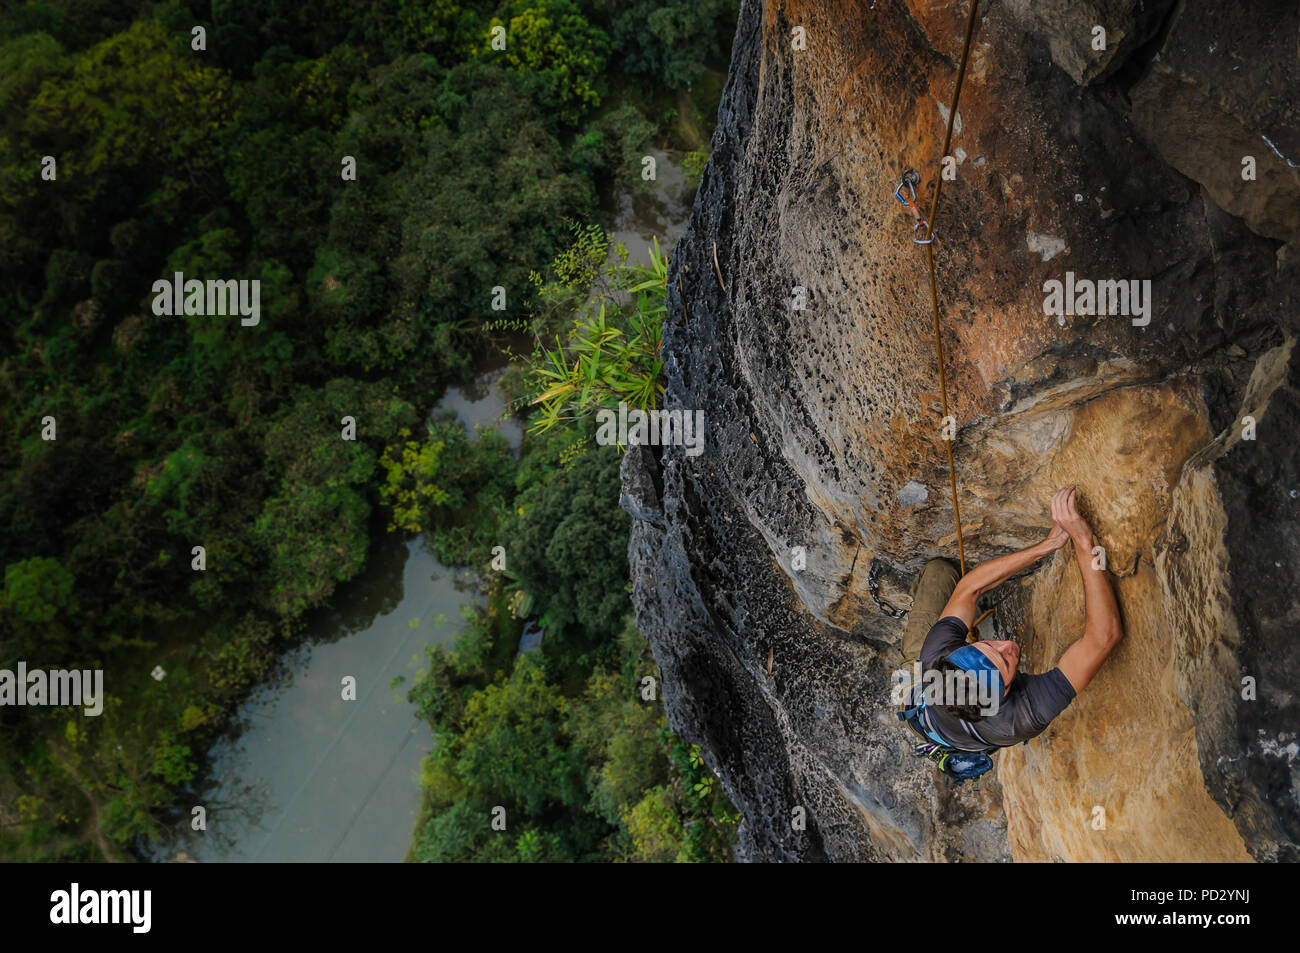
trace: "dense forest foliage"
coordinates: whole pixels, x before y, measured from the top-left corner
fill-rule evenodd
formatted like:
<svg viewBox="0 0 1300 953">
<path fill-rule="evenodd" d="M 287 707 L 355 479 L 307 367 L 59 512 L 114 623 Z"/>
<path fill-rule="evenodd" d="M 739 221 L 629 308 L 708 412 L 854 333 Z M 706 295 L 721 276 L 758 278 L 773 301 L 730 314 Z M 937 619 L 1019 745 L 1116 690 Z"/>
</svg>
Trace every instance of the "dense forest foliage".
<svg viewBox="0 0 1300 953">
<path fill-rule="evenodd" d="M 430 646 L 427 668 L 407 695 L 434 729 L 434 751 L 424 767 L 425 799 L 410 857 L 421 861 L 728 860 L 738 817 L 695 749 L 674 736 L 666 723 L 655 664 L 631 617 L 626 558 L 630 518 L 619 508 L 619 457 L 613 447 L 596 445 L 591 417 L 577 391 L 606 392 L 606 404 L 626 397 L 630 348 L 656 354 L 665 306 L 664 260 L 652 250 L 651 266 L 629 265 L 623 248 L 610 261 L 607 235 L 587 227 L 557 257 L 540 286 L 535 316 L 571 314 L 567 345 L 528 355 L 516 386 L 539 405 L 554 394 L 553 413 L 541 416 L 516 465 L 502 436 L 490 430 L 471 441 L 455 421 L 435 421 L 423 441 L 408 440 L 399 459 L 388 456 L 385 495 L 403 501 L 393 509 L 409 528 L 421 530 L 443 561 L 483 564 L 497 543 L 502 572 L 493 577 L 487 608 L 469 615 L 470 629 L 452 651 Z M 521 618 L 535 618 L 546 634 L 539 654 L 514 657 Z M 570 362 L 586 387 L 563 381 L 557 389 L 549 368 Z M 512 825 L 497 831 L 483 822 L 498 810 Z"/>
<path fill-rule="evenodd" d="M 515 485 L 511 503 L 494 508 L 483 503 L 501 500 L 501 486 L 478 497 L 479 513 L 452 528 L 473 531 L 448 537 L 446 530 L 433 530 L 437 549 L 445 551 L 506 539 L 506 572 L 494 578 L 487 607 L 470 615 L 468 630 L 452 651 L 436 646 L 428 650 L 428 666 L 407 695 L 434 730 L 434 753 L 424 764 L 425 801 L 410 857 L 418 861 L 727 860 L 738 816 L 693 748 L 667 729 L 657 673 L 645 639 L 634 629 L 625 570 L 629 519 L 618 506 L 619 459 L 592 439 L 594 428 L 557 428 L 529 442 L 517 468 L 496 469 L 501 444 L 493 432 L 466 442 L 459 426 L 432 434 L 426 445 L 439 460 L 438 474 L 418 486 L 451 487 L 444 502 L 419 508 L 433 518 L 454 511 L 457 490 L 451 475 L 481 473 L 490 460 L 496 473 L 513 473 Z M 545 626 L 541 652 L 515 657 L 521 615 L 536 617 Z M 497 831 L 484 821 L 503 808 L 507 831 Z"/>
<path fill-rule="evenodd" d="M 554 273 L 579 224 L 599 221 L 601 196 L 639 184 L 640 158 L 652 144 L 704 147 L 735 20 L 735 0 L 364 0 L 130 3 L 111 0 L 50 0 L 8 7 L 0 25 L 0 666 L 104 668 L 108 699 L 101 718 L 62 708 L 0 708 L 0 856 L 16 859 L 124 859 L 156 833 L 231 709 L 300 629 L 303 617 L 363 568 L 373 532 L 426 531 L 442 559 L 486 567 L 487 537 L 505 531 L 520 555 L 454 655 L 436 654 L 413 693 L 439 744 L 427 770 L 426 815 L 412 851 L 416 859 L 717 858 L 731 818 L 697 759 L 662 726 L 662 708 L 635 702 L 632 659 L 644 654 L 627 622 L 626 521 L 617 508 L 617 457 L 572 422 L 527 442 L 519 461 L 487 437 L 472 442 L 454 425 L 423 432 L 425 410 L 501 338 L 490 330 L 505 316 L 544 327 L 568 319 L 537 276 Z M 233 316 L 155 314 L 152 284 L 179 271 L 188 277 L 261 280 L 260 322 L 249 327 Z M 528 836 L 483 845 L 466 832 L 466 813 L 505 798 L 528 819 Z M 524 608 L 543 620 L 549 636 L 541 659 L 512 660 Z M 356 440 L 339 439 L 343 417 L 356 419 Z M 491 49 L 492 28 L 505 28 L 507 50 Z M 505 289 L 506 311 L 493 311 L 494 288 Z"/>
</svg>

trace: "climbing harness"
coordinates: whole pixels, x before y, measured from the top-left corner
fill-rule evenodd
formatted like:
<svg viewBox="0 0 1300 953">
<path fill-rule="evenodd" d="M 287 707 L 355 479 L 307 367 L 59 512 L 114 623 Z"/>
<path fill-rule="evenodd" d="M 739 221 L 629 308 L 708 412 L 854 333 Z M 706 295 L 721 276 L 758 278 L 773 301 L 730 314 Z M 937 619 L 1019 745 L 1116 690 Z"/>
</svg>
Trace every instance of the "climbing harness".
<svg viewBox="0 0 1300 953">
<path fill-rule="evenodd" d="M 937 765 L 941 773 L 951 778 L 958 784 L 978 778 L 993 768 L 993 762 L 988 753 L 963 751 L 936 744 L 919 743 L 913 746 L 914 756 L 927 758 Z"/>
<path fill-rule="evenodd" d="M 991 770 L 993 765 L 990 755 L 999 749 L 996 745 L 978 749 L 965 749 L 950 744 L 935 730 L 926 710 L 923 687 L 919 681 L 912 681 L 902 708 L 896 713 L 899 720 L 903 722 L 923 740 L 914 744 L 912 750 L 914 756 L 926 758 L 934 763 L 942 773 L 959 783 L 977 778 Z"/>
</svg>

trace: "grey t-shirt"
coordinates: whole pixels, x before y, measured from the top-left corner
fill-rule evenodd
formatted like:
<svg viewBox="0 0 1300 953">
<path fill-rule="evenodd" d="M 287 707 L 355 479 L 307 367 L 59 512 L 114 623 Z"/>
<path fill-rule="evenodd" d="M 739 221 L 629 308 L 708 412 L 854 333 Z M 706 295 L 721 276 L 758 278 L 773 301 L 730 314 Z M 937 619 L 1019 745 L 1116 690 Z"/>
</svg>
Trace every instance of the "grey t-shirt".
<svg viewBox="0 0 1300 953">
<path fill-rule="evenodd" d="M 945 711 L 927 706 L 926 711 L 938 733 L 956 747 L 973 748 L 992 746 L 1010 746 L 1037 736 L 1071 703 L 1076 693 L 1058 666 L 1045 674 L 1033 675 L 1017 672 L 1005 697 L 1001 700 L 997 713 L 974 723 L 953 717 Z M 966 644 L 966 626 L 959 618 L 946 617 L 939 620 L 926 635 L 921 654 L 922 671 L 927 672 L 950 653 Z"/>
</svg>

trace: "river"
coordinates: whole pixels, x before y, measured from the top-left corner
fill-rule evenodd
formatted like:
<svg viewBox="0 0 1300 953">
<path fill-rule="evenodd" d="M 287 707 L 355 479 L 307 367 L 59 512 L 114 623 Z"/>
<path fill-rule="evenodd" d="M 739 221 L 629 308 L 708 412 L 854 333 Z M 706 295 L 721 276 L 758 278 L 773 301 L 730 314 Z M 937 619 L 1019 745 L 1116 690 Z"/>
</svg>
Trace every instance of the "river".
<svg viewBox="0 0 1300 953">
<path fill-rule="evenodd" d="M 199 784 L 197 802 L 207 809 L 207 831 L 192 832 L 187 819 L 175 832 L 175 841 L 154 846 L 154 859 L 167 859 L 181 851 L 202 862 L 261 861 L 334 862 L 403 860 L 420 802 L 420 761 L 431 750 L 431 731 L 404 696 L 423 664 L 426 645 L 453 643 L 463 628 L 460 606 L 483 601 L 474 571 L 446 568 L 430 555 L 421 542 L 383 533 L 374 539 L 364 573 L 335 590 L 331 609 L 311 615 L 302 644 L 282 657 L 278 677 L 256 689 L 237 711 L 234 730 L 216 741 L 207 753 L 207 778 Z M 436 409 L 451 412 L 467 427 L 496 427 L 517 450 L 523 433 L 517 421 L 502 418 L 506 402 L 496 385 L 505 367 L 481 369 L 469 387 L 450 387 Z M 340 685 L 344 676 L 356 678 L 356 701 L 343 701 Z M 405 684 L 389 687 L 399 675 Z"/>
<path fill-rule="evenodd" d="M 429 726 L 418 718 L 404 695 L 423 665 L 426 645 L 453 643 L 462 630 L 461 605 L 483 602 L 474 572 L 443 567 L 417 539 L 404 541 L 391 534 L 380 534 L 373 539 L 365 571 L 335 591 L 331 609 L 311 615 L 302 643 L 282 657 L 278 677 L 254 690 L 237 711 L 234 730 L 218 739 L 207 752 L 207 772 L 196 784 L 196 802 L 207 810 L 207 830 L 196 833 L 185 818 L 167 841 L 154 844 L 148 854 L 157 861 L 175 857 L 206 862 L 397 862 L 406 855 L 420 802 L 420 764 L 433 743 Z M 608 231 L 628 248 L 631 260 L 646 263 L 653 235 L 665 254 L 685 229 L 691 195 L 675 157 L 654 151 L 658 175 L 653 196 L 618 195 L 604 210 Z M 517 451 L 523 438 L 520 424 L 503 416 L 506 401 L 496 385 L 505 368 L 498 359 L 481 367 L 469 385 L 449 388 L 435 409 L 452 413 L 467 427 L 498 427 Z M 342 700 L 341 679 L 350 675 L 356 679 L 356 701 Z"/>
</svg>

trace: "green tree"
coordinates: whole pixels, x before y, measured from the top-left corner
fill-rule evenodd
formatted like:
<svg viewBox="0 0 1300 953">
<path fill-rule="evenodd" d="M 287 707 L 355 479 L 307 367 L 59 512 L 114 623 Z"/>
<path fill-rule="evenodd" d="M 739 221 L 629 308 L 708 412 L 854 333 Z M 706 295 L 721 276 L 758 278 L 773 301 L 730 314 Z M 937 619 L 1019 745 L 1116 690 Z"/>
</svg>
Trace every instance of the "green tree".
<svg viewBox="0 0 1300 953">
<path fill-rule="evenodd" d="M 53 232 L 52 222 L 39 214 L 46 206 L 47 195 L 42 193 L 38 168 L 32 164 L 32 157 L 45 155 L 43 137 L 28 117 L 27 107 L 45 85 L 61 83 L 71 69 L 72 58 L 66 55 L 58 41 L 46 33 L 36 31 L 0 42 L 0 268 L 5 271 L 36 268 L 39 274 L 40 262 L 49 255 Z"/>
<path fill-rule="evenodd" d="M 428 863 L 502 862 L 515 860 L 515 838 L 507 831 L 496 831 L 491 828 L 491 805 L 481 801 L 461 801 L 428 818 L 419 834 L 413 854 L 415 860 Z"/>
<path fill-rule="evenodd" d="M 251 531 L 266 555 L 270 572 L 265 599 L 267 606 L 283 616 L 295 615 L 324 601 L 337 583 L 355 575 L 364 563 L 368 547 L 367 520 L 371 507 L 366 495 L 377 465 L 377 452 L 361 440 L 343 440 L 343 417 L 354 418 L 358 436 L 384 442 L 410 422 L 414 411 L 404 400 L 384 395 L 380 387 L 336 379 L 321 389 L 303 389 L 286 414 L 269 431 L 264 439 L 268 467 L 279 479 L 280 491 L 267 500 Z"/>
<path fill-rule="evenodd" d="M 608 641 L 618 630 L 629 607 L 627 584 L 627 542 L 630 520 L 618 505 L 620 458 L 613 448 L 590 445 L 566 468 L 557 466 L 546 481 L 530 487 L 517 497 L 517 511 L 505 535 L 511 541 L 509 569 L 521 589 L 528 593 L 550 635 L 561 636 L 569 626 L 579 626 L 591 640 Z"/>
<path fill-rule="evenodd" d="M 645 792 L 643 796 L 623 817 L 633 845 L 634 855 L 633 859 L 645 862 L 676 862 L 686 860 L 684 845 L 685 832 L 681 815 L 676 805 L 672 789 L 666 786 L 657 786 Z"/>
<path fill-rule="evenodd" d="M 625 68 L 630 72 L 644 75 L 671 88 L 691 85 L 702 73 L 711 58 L 726 51 L 722 45 L 734 32 L 738 9 L 737 0 L 630 0 L 620 3 L 611 28 L 613 40 L 623 55 Z"/>
<path fill-rule="evenodd" d="M 530 655 L 521 657 L 512 674 L 504 683 L 490 685 L 470 698 L 466 706 L 463 733 L 456 748 L 455 762 L 458 772 L 481 797 L 517 807 L 527 816 L 536 817 L 552 807 L 579 807 L 585 799 L 584 774 L 581 750 L 572 745 L 564 724 L 568 701 L 548 683 L 540 666 Z"/>
<path fill-rule="evenodd" d="M 636 194 L 652 194 L 656 184 L 641 178 L 641 158 L 651 149 L 656 130 L 639 109 L 628 102 L 610 109 L 604 109 L 576 133 L 569 150 L 569 163 L 584 176 L 599 181 L 606 188 L 616 188 Z"/>
<path fill-rule="evenodd" d="M 59 176 L 85 201 L 96 201 L 119 183 L 112 172 L 126 173 L 141 164 L 149 164 L 182 178 L 201 177 L 220 163 L 220 154 L 211 148 L 212 139 L 231 121 L 231 84 L 228 77 L 189 53 L 187 41 L 153 20 L 139 20 L 125 32 L 105 40 L 77 58 L 70 74 L 62 81 L 45 82 L 27 108 L 29 134 L 45 139 L 60 157 Z"/>
<path fill-rule="evenodd" d="M 563 122 L 576 126 L 587 110 L 600 105 L 602 80 L 610 42 L 604 31 L 588 22 L 574 0 L 510 0 L 506 21 L 493 17 L 485 33 L 480 56 L 489 60 L 498 60 L 540 82 L 544 103 L 555 109 Z M 492 30 L 506 27 L 506 50 L 490 49 Z"/>
<path fill-rule="evenodd" d="M 400 215 L 402 244 L 392 268 L 399 292 L 398 310 L 409 310 L 426 331 L 453 326 L 476 314 L 478 323 L 501 315 L 491 310 L 494 286 L 505 288 L 507 310 L 521 314 L 526 303 L 529 271 L 555 252 L 564 219 L 586 214 L 596 204 L 591 184 L 560 170 L 562 150 L 521 77 L 480 63 L 466 63 L 449 72 L 438 98 L 438 110 L 447 123 L 428 130 L 425 143 L 425 161 L 412 170 L 402 187 L 392 214 Z"/>
<path fill-rule="evenodd" d="M 0 608 L 13 612 L 19 621 L 32 625 L 49 625 L 59 615 L 70 608 L 75 576 L 60 565 L 56 558 L 36 557 L 5 566 L 3 590 L 0 594 Z"/>
<path fill-rule="evenodd" d="M 659 736 L 664 719 L 662 706 L 641 700 L 637 689 L 615 673 L 598 671 L 592 675 L 583 694 L 573 705 L 570 715 L 570 732 L 584 746 L 591 764 L 591 808 L 611 825 L 618 825 L 649 788 L 668 782 L 668 762 Z"/>
<path fill-rule="evenodd" d="M 449 66 L 467 59 L 474 54 L 478 46 L 481 15 L 472 5 L 454 0 L 397 0 L 397 18 L 400 36 L 404 46 L 434 53 Z"/>
<path fill-rule="evenodd" d="M 544 831 L 531 827 L 520 833 L 516 841 L 516 852 L 518 861 L 525 863 L 556 863 L 569 861 L 572 859 L 564 849 L 560 837 L 553 832 Z"/>
<path fill-rule="evenodd" d="M 387 474 L 380 488 L 380 497 L 392 510 L 390 529 L 426 533 L 438 559 L 451 564 L 482 565 L 488 560 L 491 548 L 499 542 L 498 528 L 505 518 L 514 489 L 515 462 L 505 438 L 494 430 L 483 430 L 471 441 L 460 423 L 453 419 L 430 422 L 424 442 L 409 439 L 386 448 L 381 462 Z M 399 435 L 410 438 L 409 429 Z"/>
</svg>

